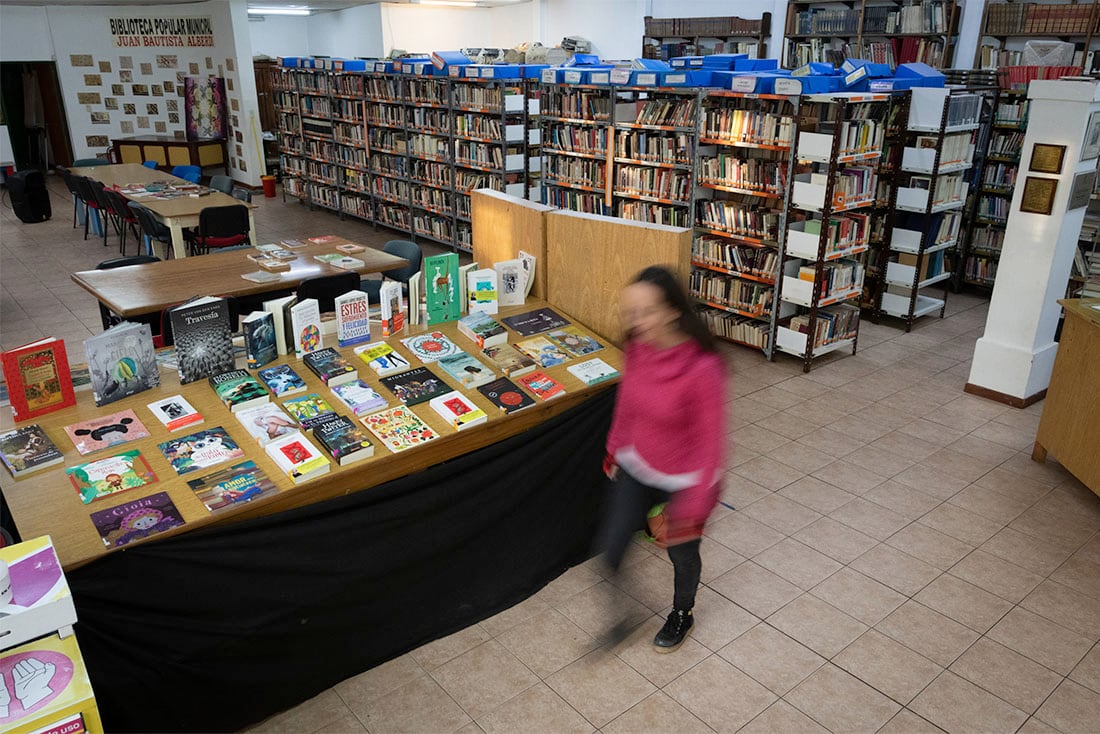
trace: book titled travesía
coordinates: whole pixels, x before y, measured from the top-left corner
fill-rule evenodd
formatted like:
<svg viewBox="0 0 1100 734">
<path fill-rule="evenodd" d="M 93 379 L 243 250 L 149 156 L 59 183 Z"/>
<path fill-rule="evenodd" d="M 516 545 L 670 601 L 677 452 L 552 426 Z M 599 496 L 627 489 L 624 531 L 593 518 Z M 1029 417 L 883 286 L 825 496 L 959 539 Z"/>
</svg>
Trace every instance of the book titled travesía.
<svg viewBox="0 0 1100 734">
<path fill-rule="evenodd" d="M 168 430 L 173 432 L 188 427 L 204 423 L 204 418 L 187 400 L 180 395 L 176 395 L 156 401 L 147 406 L 154 416 L 163 423 Z"/>
<path fill-rule="evenodd" d="M 91 513 L 90 517 L 106 547 L 120 547 L 137 540 L 151 536 L 182 525 L 186 522 L 166 492 L 162 492 L 129 502 L 107 509 Z"/>
<path fill-rule="evenodd" d="M 557 381 L 540 371 L 537 371 L 517 378 L 518 382 L 541 400 L 549 400 L 565 394 L 565 389 L 563 384 Z"/>
<path fill-rule="evenodd" d="M 258 369 L 274 361 L 278 355 L 277 341 L 273 314 L 265 311 L 254 311 L 241 320 L 241 327 L 244 335 L 247 363 L 248 369 Z"/>
<path fill-rule="evenodd" d="M 264 403 L 270 400 L 269 394 L 262 384 L 248 372 L 244 370 L 234 370 L 213 376 L 209 380 L 219 400 L 234 413 L 260 403 Z"/>
<path fill-rule="evenodd" d="M 407 407 L 399 406 L 369 414 L 359 420 L 391 451 L 395 453 L 420 446 L 439 437 L 436 433 Z"/>
<path fill-rule="evenodd" d="M 398 353 L 386 342 L 376 342 L 354 349 L 355 353 L 379 376 L 388 376 L 409 369 L 411 366 L 408 360 Z"/>
<path fill-rule="evenodd" d="M 336 350 L 330 347 L 321 349 L 304 355 L 303 360 L 306 366 L 320 378 L 322 382 L 331 387 L 353 381 L 358 380 L 358 374 L 355 368 Z"/>
<path fill-rule="evenodd" d="M 503 344 L 507 342 L 507 332 L 500 323 L 487 314 L 480 312 L 476 312 L 462 317 L 458 322 L 458 331 L 476 343 L 481 348 Z"/>
<path fill-rule="evenodd" d="M 158 447 L 178 475 L 194 472 L 228 461 L 244 458 L 244 453 L 235 440 L 231 438 L 223 427 L 217 426 L 159 444 Z"/>
<path fill-rule="evenodd" d="M 157 481 L 157 477 L 140 451 L 133 450 L 113 456 L 82 464 L 66 469 L 66 473 L 84 504 L 88 504 L 99 498 L 143 486 Z"/>
<path fill-rule="evenodd" d="M 48 437 L 43 429 L 38 424 L 31 424 L 0 434 L 0 458 L 13 476 L 17 477 L 58 464 L 62 463 L 63 455 Z"/>
<path fill-rule="evenodd" d="M 78 422 L 64 427 L 65 432 L 73 442 L 79 453 L 83 455 L 143 438 L 147 438 L 150 434 L 133 410 L 126 410 L 106 416 Z"/>
<path fill-rule="evenodd" d="M 456 345 L 442 333 L 438 331 L 409 337 L 401 340 L 404 346 L 423 363 L 428 364 L 436 361 L 443 357 L 463 353 Z"/>
<path fill-rule="evenodd" d="M 361 415 L 386 407 L 387 401 L 361 379 L 356 381 L 334 386 L 332 390 L 338 400 L 351 409 L 354 414 Z"/>
<path fill-rule="evenodd" d="M 425 402 L 450 390 L 445 383 L 427 368 L 421 367 L 381 379 L 382 385 L 391 392 L 403 403 L 410 406 Z"/>
<path fill-rule="evenodd" d="M 261 445 L 298 430 L 298 424 L 275 403 L 264 403 L 236 413 L 237 419 L 249 434 Z"/>
<path fill-rule="evenodd" d="M 300 432 L 295 432 L 271 442 L 265 446 L 265 451 L 276 464 L 295 484 L 307 481 L 330 471 L 330 461 Z"/>
<path fill-rule="evenodd" d="M 361 428 L 346 417 L 337 415 L 330 418 L 317 425 L 313 433 L 314 437 L 342 467 L 347 465 L 373 456 L 374 446 Z"/>
<path fill-rule="evenodd" d="M 306 383 L 289 365 L 282 364 L 258 371 L 258 376 L 277 398 L 306 391 Z"/>
<path fill-rule="evenodd" d="M 122 322 L 84 341 L 84 349 L 92 385 L 93 395 L 97 406 L 105 405 L 160 385 L 160 381 L 150 325 Z"/>
<path fill-rule="evenodd" d="M 588 385 L 592 385 L 612 379 L 619 376 L 619 372 L 602 360 L 598 358 L 594 358 L 571 366 L 567 368 L 569 372 Z"/>
<path fill-rule="evenodd" d="M 303 429 L 310 430 L 322 421 L 335 414 L 334 409 L 323 397 L 316 393 L 312 393 L 307 395 L 287 400 L 283 403 L 283 407 L 297 420 Z"/>
<path fill-rule="evenodd" d="M 486 385 L 480 387 L 477 389 L 505 413 L 510 413 L 530 407 L 535 404 L 533 400 L 521 390 L 509 378 L 500 378 Z"/>
<path fill-rule="evenodd" d="M 496 377 L 495 373 L 483 363 L 467 353 L 462 353 L 441 358 L 438 362 L 439 367 L 456 380 L 465 388 L 471 388 L 488 383 Z"/>
<path fill-rule="evenodd" d="M 234 369 L 234 355 L 228 303 L 224 298 L 202 297 L 185 303 L 170 310 L 169 315 L 177 358 L 179 377 L 182 384 L 189 383 Z"/>
<path fill-rule="evenodd" d="M 338 346 L 343 347 L 369 342 L 371 337 L 369 315 L 369 304 L 367 295 L 364 291 L 354 290 L 335 298 L 335 308 L 337 320 L 337 334 Z"/>
<path fill-rule="evenodd" d="M 549 308 L 542 308 L 501 319 L 504 325 L 516 332 L 521 336 L 528 336 L 567 326 L 570 322 Z"/>
<path fill-rule="evenodd" d="M 51 337 L 0 353 L 0 357 L 14 420 L 18 422 L 76 404 L 64 341 Z"/>
<path fill-rule="evenodd" d="M 475 405 L 463 395 L 457 392 L 450 392 L 432 399 L 429 404 L 436 412 L 458 430 L 462 430 L 486 422 L 487 418 L 486 413 Z"/>
<path fill-rule="evenodd" d="M 187 484 L 209 511 L 213 512 L 244 503 L 277 491 L 273 481 L 252 461 L 246 461 L 217 471 L 211 474 L 187 481 Z"/>
</svg>

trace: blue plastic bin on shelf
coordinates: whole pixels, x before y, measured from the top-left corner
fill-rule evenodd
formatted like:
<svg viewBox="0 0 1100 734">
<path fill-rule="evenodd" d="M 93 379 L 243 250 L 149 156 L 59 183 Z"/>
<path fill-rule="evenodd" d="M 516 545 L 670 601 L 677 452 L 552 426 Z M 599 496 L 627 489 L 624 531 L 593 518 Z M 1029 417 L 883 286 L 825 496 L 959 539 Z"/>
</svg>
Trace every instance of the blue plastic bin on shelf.
<svg viewBox="0 0 1100 734">
<path fill-rule="evenodd" d="M 682 56 L 680 57 L 674 57 L 669 60 L 670 66 L 674 69 L 701 69 L 704 65 L 704 56 Z"/>
<path fill-rule="evenodd" d="M 778 61 L 775 59 L 768 59 L 746 58 L 736 59 L 732 68 L 736 71 L 769 71 L 778 69 Z"/>
<path fill-rule="evenodd" d="M 925 63 L 915 62 L 899 65 L 895 74 L 895 78 L 916 80 L 912 86 L 917 86 L 941 88 L 945 85 L 945 75 Z"/>
<path fill-rule="evenodd" d="M 716 54 L 708 55 L 703 57 L 702 68 L 706 69 L 727 71 L 734 70 L 736 61 L 748 59 L 748 54 L 740 53 L 742 54 Z"/>
<path fill-rule="evenodd" d="M 551 67 L 546 64 L 521 64 L 520 67 L 522 78 L 540 78 L 542 71 Z"/>
<path fill-rule="evenodd" d="M 395 70 L 393 61 L 375 61 L 369 63 L 372 65 L 370 70 L 379 73 L 394 73 Z"/>
<path fill-rule="evenodd" d="M 431 56 L 431 60 L 434 66 L 440 70 L 445 70 L 451 67 L 471 65 L 471 59 L 460 51 L 434 51 Z"/>
</svg>

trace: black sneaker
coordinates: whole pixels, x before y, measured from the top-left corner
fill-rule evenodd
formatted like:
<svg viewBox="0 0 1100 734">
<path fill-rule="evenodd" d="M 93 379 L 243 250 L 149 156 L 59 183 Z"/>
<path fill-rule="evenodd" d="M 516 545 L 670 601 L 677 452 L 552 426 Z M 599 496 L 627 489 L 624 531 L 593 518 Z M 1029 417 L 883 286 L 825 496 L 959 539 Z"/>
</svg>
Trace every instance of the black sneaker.
<svg viewBox="0 0 1100 734">
<path fill-rule="evenodd" d="M 682 645 L 693 626 L 694 622 L 692 610 L 673 610 L 668 617 L 663 627 L 654 638 L 653 645 L 659 653 L 671 653 Z"/>
</svg>

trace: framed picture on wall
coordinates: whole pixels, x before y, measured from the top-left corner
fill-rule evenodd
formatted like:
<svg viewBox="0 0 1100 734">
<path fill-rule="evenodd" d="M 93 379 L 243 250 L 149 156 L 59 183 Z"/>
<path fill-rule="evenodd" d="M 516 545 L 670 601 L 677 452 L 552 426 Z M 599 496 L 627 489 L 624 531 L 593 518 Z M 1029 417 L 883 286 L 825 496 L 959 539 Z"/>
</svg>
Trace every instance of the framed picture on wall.
<svg viewBox="0 0 1100 734">
<path fill-rule="evenodd" d="M 1081 152 L 1081 160 L 1087 160 L 1096 158 L 1100 153 L 1100 111 L 1096 111 L 1090 115 Z"/>
<path fill-rule="evenodd" d="M 1027 176 L 1024 185 L 1020 207 L 1021 212 L 1033 213 L 1048 215 L 1052 213 L 1054 199 L 1057 188 L 1057 179 L 1052 179 Z"/>
<path fill-rule="evenodd" d="M 1066 146 L 1038 143 L 1034 144 L 1028 171 L 1043 173 L 1057 174 L 1061 173 Z"/>
</svg>

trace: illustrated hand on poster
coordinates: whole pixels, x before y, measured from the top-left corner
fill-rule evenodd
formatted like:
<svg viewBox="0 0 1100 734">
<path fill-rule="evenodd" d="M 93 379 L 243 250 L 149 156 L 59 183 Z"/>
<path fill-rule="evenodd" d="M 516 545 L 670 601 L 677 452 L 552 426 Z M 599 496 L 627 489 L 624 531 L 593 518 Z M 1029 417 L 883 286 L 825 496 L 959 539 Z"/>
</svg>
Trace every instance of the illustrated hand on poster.
<svg viewBox="0 0 1100 734">
<path fill-rule="evenodd" d="M 54 675 L 56 667 L 52 662 L 44 664 L 36 658 L 28 658 L 19 662 L 12 670 L 15 686 L 15 694 L 22 704 L 24 711 L 28 710 L 53 692 L 48 686 Z"/>
<path fill-rule="evenodd" d="M 11 699 L 10 693 L 8 690 L 6 681 L 1 674 L 0 677 L 0 719 L 7 718 L 9 715 L 9 706 Z"/>
</svg>

